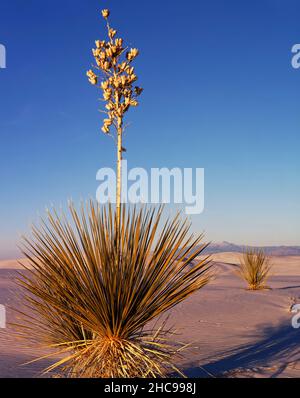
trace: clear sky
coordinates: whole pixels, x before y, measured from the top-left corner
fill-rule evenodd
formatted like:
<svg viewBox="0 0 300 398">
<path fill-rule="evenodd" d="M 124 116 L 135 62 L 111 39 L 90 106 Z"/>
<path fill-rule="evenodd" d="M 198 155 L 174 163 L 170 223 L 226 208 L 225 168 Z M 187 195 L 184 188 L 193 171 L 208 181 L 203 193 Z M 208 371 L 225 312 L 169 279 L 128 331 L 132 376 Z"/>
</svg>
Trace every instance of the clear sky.
<svg viewBox="0 0 300 398">
<path fill-rule="evenodd" d="M 69 197 L 77 201 L 94 195 L 98 184 L 95 177 L 98 168 L 114 166 L 115 155 L 112 141 L 100 133 L 101 116 L 98 112 L 97 91 L 88 84 L 85 74 L 92 61 L 91 50 L 95 39 L 101 39 L 105 32 L 100 10 L 108 6 L 112 13 L 111 23 L 131 44 L 142 50 L 136 68 L 144 91 L 140 107 L 129 114 L 132 124 L 126 136 L 128 167 L 204 167 L 206 174 L 206 204 L 204 213 L 192 218 L 194 231 L 205 231 L 208 240 L 252 244 L 300 244 L 300 158 L 299 154 L 300 102 L 300 71 L 291 67 L 291 47 L 300 41 L 300 0 L 153 0 L 149 1 L 125 0 L 0 0 L 0 42 L 7 47 L 7 69 L 0 69 L 0 131 L 1 135 L 0 156 L 0 258 L 13 257 L 18 238 L 49 204 L 64 205 Z"/>
</svg>

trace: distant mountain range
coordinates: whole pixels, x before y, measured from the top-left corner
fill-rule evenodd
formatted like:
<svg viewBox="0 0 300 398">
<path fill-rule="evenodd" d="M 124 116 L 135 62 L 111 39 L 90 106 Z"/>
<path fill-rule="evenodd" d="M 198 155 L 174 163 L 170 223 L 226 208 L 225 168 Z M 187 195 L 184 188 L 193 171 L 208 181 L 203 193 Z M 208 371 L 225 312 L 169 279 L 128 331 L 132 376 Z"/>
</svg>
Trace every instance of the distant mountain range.
<svg viewBox="0 0 300 398">
<path fill-rule="evenodd" d="M 264 250 L 267 255 L 280 256 L 300 256 L 300 246 L 265 246 L 263 247 L 255 247 L 255 248 L 259 248 Z M 220 243 L 213 243 L 207 248 L 205 252 L 209 254 L 215 253 L 226 252 L 242 252 L 246 250 L 247 246 L 242 245 L 238 245 L 225 241 Z M 254 248 L 253 246 L 250 248 Z"/>
</svg>

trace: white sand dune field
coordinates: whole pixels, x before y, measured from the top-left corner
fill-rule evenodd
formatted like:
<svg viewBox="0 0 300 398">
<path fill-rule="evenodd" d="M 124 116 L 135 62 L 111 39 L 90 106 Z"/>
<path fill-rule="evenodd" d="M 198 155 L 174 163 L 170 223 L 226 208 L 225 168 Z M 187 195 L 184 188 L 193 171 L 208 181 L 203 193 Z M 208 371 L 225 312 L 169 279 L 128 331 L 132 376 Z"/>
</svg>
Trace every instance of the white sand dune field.
<svg viewBox="0 0 300 398">
<path fill-rule="evenodd" d="M 253 292 L 245 290 L 245 284 L 235 274 L 236 264 L 241 256 L 237 253 L 219 253 L 213 256 L 217 273 L 213 282 L 171 311 L 169 321 L 179 332 L 178 340 L 192 343 L 191 347 L 186 353 L 185 359 L 178 363 L 189 377 L 209 377 L 209 374 L 220 377 L 300 377 L 300 329 L 294 329 L 290 323 L 294 314 L 289 311 L 292 303 L 300 303 L 300 257 L 272 257 L 274 266 L 269 281 L 270 290 Z M 22 366 L 22 364 L 44 353 L 40 351 L 25 349 L 12 335 L 10 326 L 6 329 L 0 329 L 0 377 L 38 377 L 40 372 L 49 362 L 45 360 L 40 363 Z M 20 304 L 17 298 L 18 289 L 13 281 L 19 267 L 16 261 L 0 262 L 0 304 L 17 308 Z M 16 319 L 11 309 L 7 309 L 8 322 L 12 322 Z"/>
</svg>

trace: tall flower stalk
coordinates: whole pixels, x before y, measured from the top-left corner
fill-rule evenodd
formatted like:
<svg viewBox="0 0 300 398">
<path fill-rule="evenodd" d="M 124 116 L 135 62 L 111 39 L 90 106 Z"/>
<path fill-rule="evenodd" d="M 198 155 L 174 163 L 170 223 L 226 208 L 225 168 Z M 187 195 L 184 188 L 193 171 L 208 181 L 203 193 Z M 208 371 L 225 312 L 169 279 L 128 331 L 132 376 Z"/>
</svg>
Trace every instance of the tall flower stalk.
<svg viewBox="0 0 300 398">
<path fill-rule="evenodd" d="M 120 222 L 121 203 L 122 171 L 122 155 L 125 150 L 123 147 L 123 135 L 126 127 L 124 123 L 125 115 L 131 107 L 138 107 L 138 98 L 144 89 L 135 85 L 137 78 L 133 65 L 133 62 L 139 54 L 138 49 L 134 48 L 130 49 L 124 45 L 124 38 L 117 38 L 117 31 L 111 27 L 109 21 L 110 11 L 106 9 L 102 11 L 102 15 L 106 22 L 108 40 L 95 40 L 96 48 L 92 50 L 96 63 L 87 73 L 88 78 L 90 83 L 100 89 L 103 93 L 103 101 L 105 105 L 104 109 L 99 110 L 107 116 L 105 116 L 102 129 L 103 133 L 112 137 L 116 143 L 117 151 L 117 173 L 116 194 L 117 222 Z"/>
</svg>

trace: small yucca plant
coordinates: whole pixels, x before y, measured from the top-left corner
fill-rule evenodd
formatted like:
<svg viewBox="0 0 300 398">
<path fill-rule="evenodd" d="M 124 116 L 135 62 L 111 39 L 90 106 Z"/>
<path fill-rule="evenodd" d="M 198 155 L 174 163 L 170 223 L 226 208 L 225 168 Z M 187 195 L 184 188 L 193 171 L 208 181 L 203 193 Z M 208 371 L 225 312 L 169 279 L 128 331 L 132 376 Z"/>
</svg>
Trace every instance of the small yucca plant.
<svg viewBox="0 0 300 398">
<path fill-rule="evenodd" d="M 207 246 L 199 246 L 202 236 L 194 237 L 190 234 L 188 221 L 181 222 L 178 217 L 168 220 L 158 234 L 162 208 L 155 210 L 145 209 L 129 211 L 122 207 L 120 223 L 112 206 L 104 207 L 90 202 L 79 212 L 70 204 L 70 217 L 59 215 L 54 211 L 48 213 L 48 217 L 39 228 L 33 226 L 33 236 L 25 241 L 24 253 L 29 260 L 30 265 L 25 276 L 19 278 L 19 283 L 25 290 L 24 298 L 27 308 L 19 329 L 20 333 L 45 347 L 55 349 L 49 357 L 53 363 L 45 372 L 57 370 L 67 377 L 164 377 L 175 368 L 173 360 L 183 346 L 171 341 L 168 335 L 170 331 L 163 328 L 153 329 L 150 322 L 208 283 L 211 276 L 209 257 L 200 260 L 196 258 Z"/>
<path fill-rule="evenodd" d="M 271 269 L 270 260 L 266 255 L 263 250 L 253 249 L 247 249 L 242 258 L 239 267 L 238 274 L 241 278 L 247 282 L 249 290 L 257 290 L 266 288 L 266 282 L 269 275 Z"/>
</svg>

